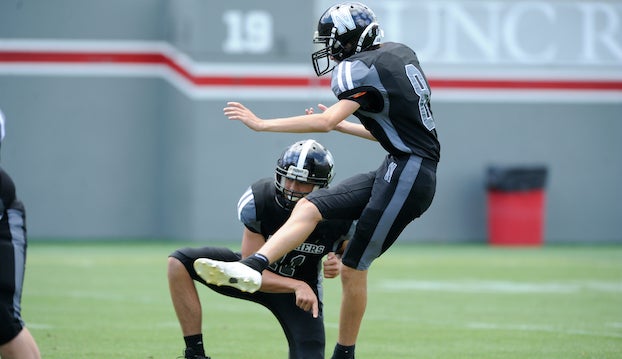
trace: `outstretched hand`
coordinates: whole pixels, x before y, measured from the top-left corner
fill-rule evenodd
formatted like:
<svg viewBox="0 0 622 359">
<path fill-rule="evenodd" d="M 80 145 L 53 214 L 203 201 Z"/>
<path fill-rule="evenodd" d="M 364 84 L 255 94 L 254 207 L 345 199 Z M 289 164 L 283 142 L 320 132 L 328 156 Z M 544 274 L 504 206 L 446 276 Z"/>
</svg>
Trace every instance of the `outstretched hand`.
<svg viewBox="0 0 622 359">
<path fill-rule="evenodd" d="M 236 102 L 228 102 L 227 105 L 223 110 L 224 114 L 228 119 L 233 120 L 238 120 L 244 123 L 246 126 L 255 131 L 260 131 L 263 120 L 258 117 L 250 110 L 240 103 Z"/>
<path fill-rule="evenodd" d="M 305 114 L 309 115 L 314 113 L 314 108 L 313 107 L 305 109 Z M 327 110 L 328 108 L 328 107 L 322 104 L 318 104 L 318 108 L 323 112 Z"/>
</svg>

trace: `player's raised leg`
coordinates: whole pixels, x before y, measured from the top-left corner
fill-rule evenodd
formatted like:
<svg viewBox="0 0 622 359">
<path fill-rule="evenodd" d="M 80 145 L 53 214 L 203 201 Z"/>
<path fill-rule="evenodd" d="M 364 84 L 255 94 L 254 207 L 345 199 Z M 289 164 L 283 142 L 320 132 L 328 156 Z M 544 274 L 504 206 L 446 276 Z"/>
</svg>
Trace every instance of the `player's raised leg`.
<svg viewBox="0 0 622 359">
<path fill-rule="evenodd" d="M 220 286 L 225 285 L 237 288 L 242 291 L 252 293 L 257 291 L 261 286 L 261 273 L 239 262 L 223 262 L 206 258 L 199 258 L 194 263 L 194 268 L 198 275 L 208 283 Z"/>
<path fill-rule="evenodd" d="M 255 292 L 261 287 L 261 272 L 284 255 L 297 247 L 305 241 L 322 219 L 320 212 L 314 204 L 303 198 L 296 205 L 289 219 L 264 245 L 258 252 L 238 262 L 224 262 L 203 258 L 197 259 L 194 264 L 195 271 L 207 282 L 211 284 L 232 286 L 242 291 Z"/>
</svg>

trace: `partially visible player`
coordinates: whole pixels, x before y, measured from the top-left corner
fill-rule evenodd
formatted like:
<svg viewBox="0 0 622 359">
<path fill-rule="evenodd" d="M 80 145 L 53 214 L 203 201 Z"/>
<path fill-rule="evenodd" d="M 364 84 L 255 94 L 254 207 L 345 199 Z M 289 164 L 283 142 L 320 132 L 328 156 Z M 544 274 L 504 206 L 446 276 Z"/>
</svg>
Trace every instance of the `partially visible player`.
<svg viewBox="0 0 622 359">
<path fill-rule="evenodd" d="M 25 210 L 21 201 L 17 198 L 15 185 L 11 177 L 0 166 L 0 359 L 37 359 L 41 357 L 38 347 L 33 337 L 25 325 L 21 315 L 21 301 L 25 269 L 27 244 Z M 0 110 L 0 146 L 4 138 L 5 132 L 5 118 Z"/>
<path fill-rule="evenodd" d="M 289 219 L 258 252 L 237 263 L 208 261 L 214 271 L 230 278 L 226 283 L 253 291 L 261 282 L 261 272 L 278 258 L 299 245 L 321 220 L 340 219 L 358 219 L 357 228 L 342 258 L 342 298 L 338 339 L 333 355 L 334 359 L 354 359 L 355 346 L 367 303 L 367 274 L 372 262 L 386 251 L 397 239 L 406 226 L 425 212 L 431 204 L 435 193 L 437 164 L 440 158 L 440 145 L 430 105 L 431 90 L 415 52 L 403 43 L 382 42 L 382 31 L 372 10 L 363 4 L 356 2 L 345 2 L 330 7 L 321 15 L 313 42 L 324 47 L 312 54 L 313 67 L 318 76 L 332 71 L 332 89 L 338 101 L 320 113 L 309 113 L 305 115 L 267 119 L 260 118 L 239 102 L 229 102 L 223 112 L 231 120 L 238 120 L 254 131 L 303 133 L 336 131 L 378 141 L 387 154 L 384 160 L 374 171 L 353 176 L 330 188 L 318 190 L 298 202 Z M 353 114 L 361 123 L 352 123 L 345 119 Z"/>
<path fill-rule="evenodd" d="M 327 187 L 333 176 L 333 157 L 325 147 L 313 140 L 298 141 L 288 147 L 278 159 L 274 177 L 261 179 L 250 186 L 240 199 L 238 205 L 238 217 L 244 225 L 240 254 L 226 248 L 207 247 L 179 249 L 170 256 L 168 262 L 168 274 L 170 293 L 186 344 L 185 358 L 200 359 L 208 358 L 205 354 L 202 331 L 202 313 L 200 301 L 193 280 L 206 284 L 200 276 L 205 274 L 201 266 L 201 258 L 209 258 L 221 261 L 237 261 L 257 251 L 288 218 L 296 202 L 316 190 Z M 258 303 L 268 308 L 278 320 L 289 342 L 289 359 L 324 359 L 325 345 L 325 334 L 323 320 L 321 275 L 319 271 L 322 258 L 326 256 L 324 263 L 324 276 L 330 278 L 338 276 L 342 264 L 337 256 L 342 252 L 353 226 L 350 220 L 323 221 L 300 246 L 276 261 L 263 274 L 262 286 L 253 294 L 230 287 L 222 287 L 211 284 L 207 287 L 221 294 Z M 214 340 L 218 340 L 218 332 L 211 335 Z"/>
</svg>

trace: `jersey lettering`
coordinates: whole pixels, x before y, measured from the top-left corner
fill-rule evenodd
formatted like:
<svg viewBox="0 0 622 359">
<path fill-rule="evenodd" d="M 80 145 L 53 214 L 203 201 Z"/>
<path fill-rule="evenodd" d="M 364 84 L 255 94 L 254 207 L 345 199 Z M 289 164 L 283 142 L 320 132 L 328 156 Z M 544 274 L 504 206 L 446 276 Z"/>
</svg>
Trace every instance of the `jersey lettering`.
<svg viewBox="0 0 622 359">
<path fill-rule="evenodd" d="M 405 67 L 406 74 L 415 92 L 419 98 L 419 106 L 420 116 L 423 124 L 430 132 L 435 128 L 435 122 L 431 111 L 429 105 L 430 90 L 424 76 L 418 68 L 412 64 L 407 64 Z"/>
<path fill-rule="evenodd" d="M 284 262 L 285 256 L 278 261 L 269 266 L 270 268 L 277 273 L 283 276 L 290 277 L 294 277 L 297 267 L 300 267 L 304 262 L 306 258 L 304 255 L 297 255 L 289 260 L 289 262 Z"/>
<path fill-rule="evenodd" d="M 318 245 L 310 243 L 303 242 L 302 244 L 298 246 L 295 250 L 300 252 L 312 254 L 321 254 L 325 251 L 325 246 L 323 245 Z"/>
</svg>

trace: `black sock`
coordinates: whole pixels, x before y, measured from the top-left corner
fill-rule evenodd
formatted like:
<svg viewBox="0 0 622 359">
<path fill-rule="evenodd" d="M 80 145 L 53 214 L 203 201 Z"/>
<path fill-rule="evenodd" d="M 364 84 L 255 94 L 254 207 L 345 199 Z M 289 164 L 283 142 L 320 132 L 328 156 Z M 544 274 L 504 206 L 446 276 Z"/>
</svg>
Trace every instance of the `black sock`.
<svg viewBox="0 0 622 359">
<path fill-rule="evenodd" d="M 331 359 L 354 359 L 355 357 L 354 358 L 355 345 L 349 346 L 344 346 L 338 343 L 337 343 L 335 347 L 333 355 Z"/>
<path fill-rule="evenodd" d="M 204 356 L 205 355 L 203 342 L 203 338 L 202 334 L 197 334 L 195 335 L 185 336 L 184 339 L 186 346 L 187 347 L 185 348 L 192 349 L 193 353 L 193 354 L 198 355 Z"/>
<path fill-rule="evenodd" d="M 269 266 L 269 262 L 267 258 L 263 255 L 259 253 L 256 253 L 240 261 L 243 264 L 261 273 L 264 270 Z"/>
</svg>

